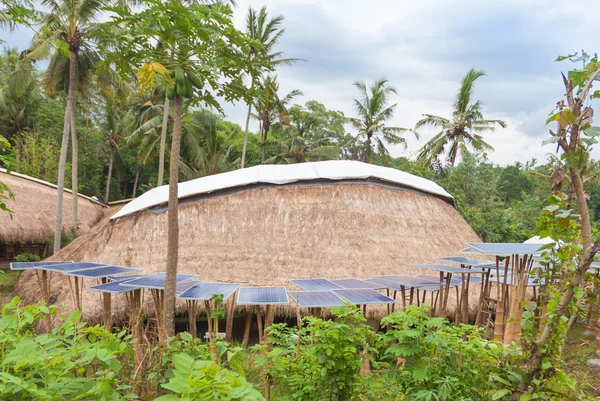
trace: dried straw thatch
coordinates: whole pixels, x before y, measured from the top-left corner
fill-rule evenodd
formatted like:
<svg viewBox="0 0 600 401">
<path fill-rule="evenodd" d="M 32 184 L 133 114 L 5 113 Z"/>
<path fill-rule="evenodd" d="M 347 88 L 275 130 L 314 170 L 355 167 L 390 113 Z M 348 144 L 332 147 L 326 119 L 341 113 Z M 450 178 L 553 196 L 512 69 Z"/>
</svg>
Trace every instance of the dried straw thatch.
<svg viewBox="0 0 600 401">
<path fill-rule="evenodd" d="M 183 199 L 179 208 L 180 231 L 179 272 L 198 274 L 201 280 L 235 282 L 247 285 L 288 285 L 289 279 L 314 277 L 339 278 L 366 278 L 376 275 L 435 273 L 410 267 L 410 264 L 431 262 L 433 257 L 453 255 L 463 248 L 466 241 L 480 241 L 475 233 L 447 199 L 375 180 L 366 179 L 350 181 L 318 181 L 242 187 Z M 167 233 L 167 213 L 164 207 L 156 207 L 117 219 L 105 219 L 90 231 L 59 252 L 53 259 L 100 262 L 141 268 L 146 272 L 164 271 L 166 265 Z M 21 276 L 16 291 L 26 302 L 33 302 L 39 294 L 33 273 L 27 272 Z M 102 307 L 98 293 L 84 293 L 84 317 L 92 321 L 99 321 Z M 64 277 L 54 276 L 51 292 L 68 308 L 73 307 L 70 291 Z M 125 297 L 113 303 L 116 321 L 126 316 Z"/>
<path fill-rule="evenodd" d="M 6 184 L 15 195 L 15 199 L 6 201 L 7 205 L 15 214 L 0 213 L 0 243 L 45 243 L 54 232 L 55 219 L 56 213 L 57 187 L 50 183 L 24 175 L 12 172 L 8 174 L 5 169 L 0 169 L 0 181 Z M 104 206 L 100 202 L 80 194 L 78 202 L 78 229 L 79 233 L 85 233 L 101 219 L 104 214 Z M 72 193 L 65 189 L 63 205 L 63 229 L 67 231 L 72 225 Z"/>
</svg>

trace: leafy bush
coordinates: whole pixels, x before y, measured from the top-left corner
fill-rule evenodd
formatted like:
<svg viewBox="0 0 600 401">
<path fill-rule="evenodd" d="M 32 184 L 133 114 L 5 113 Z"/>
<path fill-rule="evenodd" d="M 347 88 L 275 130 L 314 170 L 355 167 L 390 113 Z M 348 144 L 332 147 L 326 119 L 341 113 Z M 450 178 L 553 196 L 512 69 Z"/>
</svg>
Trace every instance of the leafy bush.
<svg viewBox="0 0 600 401">
<path fill-rule="evenodd" d="M 39 256 L 31 253 L 26 252 L 20 254 L 15 257 L 16 262 L 37 262 L 41 260 Z"/>
<path fill-rule="evenodd" d="M 128 362 L 131 350 L 127 343 L 125 333 L 113 334 L 98 326 L 88 327 L 79 322 L 80 314 L 77 310 L 66 318 L 63 324 L 48 334 L 34 335 L 33 326 L 48 314 L 55 314 L 56 309 L 40 305 L 20 306 L 20 301 L 18 296 L 3 308 L 3 313 L 0 319 L 0 398 L 14 400 L 29 400 L 50 401 L 91 399 L 100 400 L 120 400 L 137 397 L 129 391 L 129 386 L 122 381 L 121 374 L 122 362 Z"/>
</svg>

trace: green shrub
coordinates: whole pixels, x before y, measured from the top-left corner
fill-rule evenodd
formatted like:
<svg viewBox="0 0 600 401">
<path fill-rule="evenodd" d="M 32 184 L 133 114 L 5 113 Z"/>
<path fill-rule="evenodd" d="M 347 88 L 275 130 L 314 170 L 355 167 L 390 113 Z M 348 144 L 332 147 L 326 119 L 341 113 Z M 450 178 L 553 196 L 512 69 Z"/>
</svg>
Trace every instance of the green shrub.
<svg viewBox="0 0 600 401">
<path fill-rule="evenodd" d="M 18 262 L 37 262 L 41 260 L 41 258 L 37 255 L 30 253 L 26 252 L 20 254 L 15 257 L 15 261 Z"/>
</svg>

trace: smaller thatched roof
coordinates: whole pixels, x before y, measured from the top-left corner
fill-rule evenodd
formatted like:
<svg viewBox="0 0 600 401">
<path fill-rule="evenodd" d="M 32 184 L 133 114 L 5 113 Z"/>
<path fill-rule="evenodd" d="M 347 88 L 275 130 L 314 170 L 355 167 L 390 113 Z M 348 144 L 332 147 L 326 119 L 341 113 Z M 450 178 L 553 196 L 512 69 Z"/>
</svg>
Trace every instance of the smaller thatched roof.
<svg viewBox="0 0 600 401">
<path fill-rule="evenodd" d="M 9 173 L 4 169 L 0 169 L 0 181 L 7 185 L 16 198 L 5 202 L 14 213 L 0 213 L 0 242 L 9 243 L 42 243 L 47 241 L 49 236 L 54 233 L 57 196 L 57 186 L 48 182 L 14 172 Z M 80 194 L 78 200 L 78 230 L 80 234 L 86 232 L 103 217 L 106 206 L 94 199 Z M 63 231 L 72 226 L 72 195 L 70 190 L 65 189 L 63 200 Z"/>
</svg>

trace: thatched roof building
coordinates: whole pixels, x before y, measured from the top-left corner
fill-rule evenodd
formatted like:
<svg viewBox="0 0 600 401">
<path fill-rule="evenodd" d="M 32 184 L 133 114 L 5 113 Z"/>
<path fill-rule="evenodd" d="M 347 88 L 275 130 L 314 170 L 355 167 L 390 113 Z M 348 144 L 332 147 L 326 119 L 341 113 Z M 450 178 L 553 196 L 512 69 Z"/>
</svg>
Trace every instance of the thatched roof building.
<svg viewBox="0 0 600 401">
<path fill-rule="evenodd" d="M 284 166 L 278 165 L 259 166 L 184 182 L 179 185 L 180 208 L 179 272 L 197 273 L 201 280 L 235 282 L 247 285 L 288 285 L 289 279 L 315 277 L 338 278 L 367 278 L 374 275 L 432 273 L 410 267 L 410 264 L 431 262 L 433 257 L 453 255 L 461 249 L 466 241 L 479 241 L 477 235 L 455 209 L 452 196 L 435 183 L 397 170 L 350 161 L 333 161 Z M 166 265 L 167 235 L 167 186 L 151 190 L 126 205 L 110 219 L 106 218 L 89 232 L 59 252 L 53 259 L 100 262 L 141 268 L 146 272 L 164 271 Z M 84 297 L 84 314 L 87 320 L 99 318 L 101 304 L 97 294 L 87 293 Z M 30 275 L 24 272 L 15 292 L 27 301 L 32 301 L 37 293 Z M 57 276 L 52 287 L 60 302 L 70 305 L 71 299 L 68 288 Z"/>
<path fill-rule="evenodd" d="M 54 234 L 57 194 L 57 186 L 53 184 L 25 175 L 13 172 L 9 173 L 4 169 L 0 169 L 0 181 L 7 185 L 14 194 L 16 199 L 6 201 L 7 206 L 15 213 L 0 213 L 0 259 L 10 259 L 20 251 L 39 252 L 41 257 L 43 252 L 42 247 L 48 243 L 49 236 Z M 79 195 L 78 202 L 78 233 L 85 233 L 103 217 L 105 208 L 103 204 L 89 197 Z M 72 196 L 71 191 L 65 189 L 63 208 L 63 230 L 68 230 L 72 225 Z"/>
</svg>

